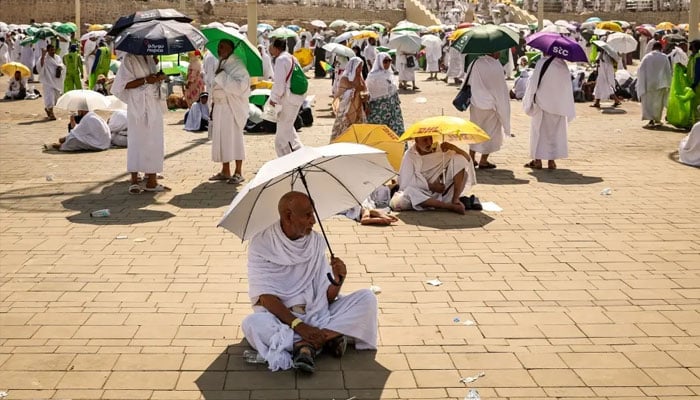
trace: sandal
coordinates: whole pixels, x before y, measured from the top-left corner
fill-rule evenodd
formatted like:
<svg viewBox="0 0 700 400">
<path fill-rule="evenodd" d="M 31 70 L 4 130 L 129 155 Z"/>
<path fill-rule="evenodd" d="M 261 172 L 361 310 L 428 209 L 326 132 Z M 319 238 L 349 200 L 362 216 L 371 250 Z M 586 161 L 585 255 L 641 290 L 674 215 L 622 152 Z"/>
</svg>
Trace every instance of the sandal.
<svg viewBox="0 0 700 400">
<path fill-rule="evenodd" d="M 622 103 L 620 102 L 615 102 L 613 105 L 613 107 L 618 107 L 622 105 Z"/>
<path fill-rule="evenodd" d="M 324 345 L 324 350 L 331 354 L 334 357 L 339 358 L 343 356 L 347 348 L 348 341 L 346 336 L 341 335 L 328 340 Z"/>
<path fill-rule="evenodd" d="M 137 184 L 133 184 L 129 186 L 128 191 L 129 194 L 139 194 L 143 192 L 143 189 Z"/>
<path fill-rule="evenodd" d="M 144 187 L 143 190 L 147 192 L 167 192 L 172 190 L 172 189 L 161 184 L 159 184 L 154 187 L 150 188 L 148 187 Z"/>
<path fill-rule="evenodd" d="M 234 174 L 233 176 L 228 179 L 227 178 L 227 183 L 230 184 L 234 184 L 236 185 L 241 183 L 246 180 L 245 179 L 242 175 L 238 174 Z"/>
<path fill-rule="evenodd" d="M 601 107 L 600 104 L 593 104 L 588 107 L 599 108 Z"/>
<path fill-rule="evenodd" d="M 485 163 L 487 164 L 479 164 L 478 167 L 480 169 L 494 169 L 497 167 L 496 165 L 489 162 Z"/>
<path fill-rule="evenodd" d="M 208 180 L 211 181 L 226 181 L 230 179 L 231 177 L 232 176 L 227 176 L 220 173 L 217 173 L 209 178 Z"/>
<path fill-rule="evenodd" d="M 525 164 L 524 167 L 528 168 L 537 169 L 542 169 L 542 167 L 541 163 L 539 164 L 536 163 L 535 160 L 531 160 L 531 161 Z"/>
<path fill-rule="evenodd" d="M 550 160 L 548 163 L 548 169 L 553 170 L 557 168 L 556 164 L 555 162 Z"/>
<path fill-rule="evenodd" d="M 298 369 L 304 372 L 309 373 L 313 373 L 315 370 L 315 364 L 314 360 L 315 350 L 311 345 L 307 344 L 303 344 L 294 348 L 293 357 L 293 368 Z"/>
</svg>

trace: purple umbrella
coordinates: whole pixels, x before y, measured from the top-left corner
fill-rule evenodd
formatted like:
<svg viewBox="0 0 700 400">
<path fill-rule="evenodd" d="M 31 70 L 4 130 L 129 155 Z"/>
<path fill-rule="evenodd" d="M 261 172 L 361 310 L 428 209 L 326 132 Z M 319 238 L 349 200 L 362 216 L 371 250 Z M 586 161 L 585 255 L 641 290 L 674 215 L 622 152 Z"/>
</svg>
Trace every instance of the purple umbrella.
<svg viewBox="0 0 700 400">
<path fill-rule="evenodd" d="M 527 37 L 526 41 L 527 45 L 542 51 L 544 54 L 561 58 L 573 62 L 588 62 L 584 49 L 575 41 L 558 33 L 544 32 L 538 32 Z"/>
</svg>

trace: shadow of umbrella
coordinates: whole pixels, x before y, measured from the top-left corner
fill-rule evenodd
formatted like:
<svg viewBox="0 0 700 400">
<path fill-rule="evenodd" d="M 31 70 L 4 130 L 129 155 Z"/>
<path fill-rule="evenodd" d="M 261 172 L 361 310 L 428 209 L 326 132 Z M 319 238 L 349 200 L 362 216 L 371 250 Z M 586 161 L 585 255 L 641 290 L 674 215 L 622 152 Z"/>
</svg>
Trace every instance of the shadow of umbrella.
<svg viewBox="0 0 700 400">
<path fill-rule="evenodd" d="M 341 360 L 322 354 L 316 360 L 316 373 L 306 374 L 293 370 L 270 372 L 265 364 L 249 364 L 244 361 L 243 351 L 250 349 L 245 339 L 237 344 L 229 345 L 226 350 L 217 356 L 195 381 L 204 399 L 208 400 L 219 399 L 248 398 L 245 392 L 255 392 L 257 398 L 291 399 L 320 398 L 346 399 L 355 396 L 358 400 L 362 399 L 379 398 L 391 372 L 376 360 L 376 351 L 358 351 L 349 348 Z"/>
<path fill-rule="evenodd" d="M 479 211 L 467 211 L 466 215 L 459 215 L 451 212 L 431 211 L 424 211 L 420 212 L 414 211 L 399 212 L 395 216 L 408 225 L 423 226 L 438 229 L 466 229 L 479 228 L 488 224 L 495 219 Z"/>
<path fill-rule="evenodd" d="M 75 196 L 61 202 L 66 209 L 76 210 L 81 212 L 66 218 L 71 222 L 76 223 L 102 225 L 129 225 L 164 220 L 175 216 L 171 212 L 145 209 L 143 208 L 155 202 L 154 197 L 157 194 L 145 192 L 137 195 L 132 195 L 128 193 L 129 182 L 117 182 L 102 189 L 100 193 L 88 193 Z M 112 216 L 105 218 L 92 218 L 89 213 L 99 209 L 109 209 Z"/>
<path fill-rule="evenodd" d="M 236 185 L 230 185 L 223 181 L 217 182 L 205 182 L 201 183 L 197 186 L 189 193 L 175 195 L 168 203 L 184 209 L 201 208 L 217 208 L 229 205 L 238 192 Z"/>
<path fill-rule="evenodd" d="M 478 184 L 507 185 L 530 184 L 530 180 L 515 178 L 513 171 L 509 170 L 502 169 L 482 170 L 477 170 L 477 180 Z"/>
<path fill-rule="evenodd" d="M 603 182 L 602 177 L 586 176 L 581 174 L 567 169 L 558 169 L 554 170 L 544 169 L 532 170 L 529 174 L 535 177 L 539 182 L 566 185 L 591 184 Z"/>
</svg>

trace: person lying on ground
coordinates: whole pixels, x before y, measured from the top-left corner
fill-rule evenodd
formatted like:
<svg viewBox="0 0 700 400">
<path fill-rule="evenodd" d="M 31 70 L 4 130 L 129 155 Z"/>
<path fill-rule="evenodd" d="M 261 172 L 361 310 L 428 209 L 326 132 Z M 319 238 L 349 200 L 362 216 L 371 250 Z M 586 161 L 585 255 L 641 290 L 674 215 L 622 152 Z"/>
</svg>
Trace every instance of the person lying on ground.
<svg viewBox="0 0 700 400">
<path fill-rule="evenodd" d="M 81 118 L 79 123 L 75 121 L 75 117 L 71 115 L 71 130 L 67 136 L 59 138 L 58 142 L 51 145 L 52 148 L 60 151 L 100 151 L 108 149 L 111 145 L 111 136 L 109 126 L 100 116 L 93 112 L 85 110 L 79 110 L 78 114 Z"/>
</svg>

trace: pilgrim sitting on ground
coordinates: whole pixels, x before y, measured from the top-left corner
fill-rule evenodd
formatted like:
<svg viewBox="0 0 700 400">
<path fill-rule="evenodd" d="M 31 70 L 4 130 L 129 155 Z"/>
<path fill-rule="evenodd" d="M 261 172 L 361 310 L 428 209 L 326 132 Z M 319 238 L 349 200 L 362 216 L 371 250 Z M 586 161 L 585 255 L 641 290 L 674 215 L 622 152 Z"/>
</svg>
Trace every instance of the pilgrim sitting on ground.
<svg viewBox="0 0 700 400">
<path fill-rule="evenodd" d="M 77 115 L 81 118 L 77 123 L 75 116 L 71 116 L 70 131 L 67 136 L 59 138 L 58 142 L 51 145 L 52 148 L 60 151 L 100 151 L 108 149 L 111 145 L 111 136 L 109 126 L 100 116 L 93 112 L 85 110 L 79 110 Z"/>
</svg>

